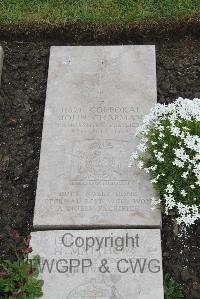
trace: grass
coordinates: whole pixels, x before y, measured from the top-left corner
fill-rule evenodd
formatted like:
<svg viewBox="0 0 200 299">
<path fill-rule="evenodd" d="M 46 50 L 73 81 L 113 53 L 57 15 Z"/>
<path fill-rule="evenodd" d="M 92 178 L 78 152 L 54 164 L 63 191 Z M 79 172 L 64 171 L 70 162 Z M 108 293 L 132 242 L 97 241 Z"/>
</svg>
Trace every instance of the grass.
<svg viewBox="0 0 200 299">
<path fill-rule="evenodd" d="M 35 24 L 41 24 L 64 25 L 70 23 L 80 22 L 101 24 L 110 23 L 126 24 L 132 22 L 139 22 L 143 21 L 154 22 L 158 22 L 164 19 L 178 19 L 186 17 L 195 17 L 200 15 L 200 0 L 0 0 L 0 23 L 7 24 L 22 24 L 26 25 L 34 23 Z"/>
<path fill-rule="evenodd" d="M 167 299 L 185 299 L 186 297 L 182 286 L 174 280 L 174 278 L 168 273 L 167 273 L 164 278 L 164 298 Z"/>
</svg>

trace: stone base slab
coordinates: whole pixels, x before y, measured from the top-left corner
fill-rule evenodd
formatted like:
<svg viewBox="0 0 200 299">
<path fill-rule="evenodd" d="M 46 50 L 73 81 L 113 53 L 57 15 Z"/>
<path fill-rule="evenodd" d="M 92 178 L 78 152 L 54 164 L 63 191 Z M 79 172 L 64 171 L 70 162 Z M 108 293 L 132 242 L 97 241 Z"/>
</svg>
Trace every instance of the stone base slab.
<svg viewBox="0 0 200 299">
<path fill-rule="evenodd" d="M 32 255 L 40 254 L 41 260 L 40 265 L 41 269 L 41 276 L 44 280 L 44 292 L 43 299 L 109 299 L 113 298 L 118 299 L 163 299 L 163 283 L 160 229 L 111 229 L 109 230 L 80 230 L 40 231 L 32 233 L 31 245 L 33 249 Z"/>
</svg>

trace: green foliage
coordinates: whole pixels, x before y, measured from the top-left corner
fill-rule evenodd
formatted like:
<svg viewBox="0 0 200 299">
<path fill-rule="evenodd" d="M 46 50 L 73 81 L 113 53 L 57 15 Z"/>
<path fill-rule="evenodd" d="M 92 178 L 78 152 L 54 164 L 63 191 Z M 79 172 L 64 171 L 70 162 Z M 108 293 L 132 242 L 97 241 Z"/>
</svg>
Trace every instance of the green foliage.
<svg viewBox="0 0 200 299">
<path fill-rule="evenodd" d="M 185 299 L 186 297 L 183 290 L 183 287 L 179 284 L 172 278 L 170 274 L 167 273 L 165 276 L 164 281 L 164 298 L 167 299 Z"/>
<path fill-rule="evenodd" d="M 0 22 L 11 24 L 22 23 L 26 24 L 33 23 L 63 25 L 67 23 L 73 23 L 79 21 L 83 22 L 102 23 L 109 22 L 116 23 L 125 23 L 141 21 L 157 21 L 163 18 L 174 18 L 189 16 L 198 16 L 200 11 L 200 0 L 166 0 L 162 1 L 158 0 L 83 0 L 26 0 L 0 0 Z"/>
<path fill-rule="evenodd" d="M 28 299 L 40 298 L 43 294 L 42 292 L 43 280 L 38 279 L 39 271 L 40 260 L 39 255 L 29 259 L 28 255 L 32 250 L 29 246 L 30 237 L 23 239 L 23 245 L 20 241 L 20 246 L 18 241 L 22 239 L 14 230 L 10 234 L 10 238 L 11 240 L 10 245 L 11 245 L 14 258 L 0 260 L 0 298 L 13 299 L 13 298 Z M 8 235 L 4 237 L 8 240 Z M 2 235 L 0 239 L 3 239 Z"/>
</svg>

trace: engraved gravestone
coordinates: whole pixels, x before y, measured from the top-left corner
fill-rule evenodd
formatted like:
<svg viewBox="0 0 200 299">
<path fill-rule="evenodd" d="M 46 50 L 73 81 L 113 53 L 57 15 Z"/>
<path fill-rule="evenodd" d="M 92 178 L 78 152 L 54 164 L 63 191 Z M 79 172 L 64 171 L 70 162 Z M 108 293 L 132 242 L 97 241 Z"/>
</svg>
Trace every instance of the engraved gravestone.
<svg viewBox="0 0 200 299">
<path fill-rule="evenodd" d="M 161 222 L 160 210 L 152 211 L 150 207 L 150 198 L 155 194 L 148 178 L 137 168 L 128 168 L 130 155 L 136 146 L 135 130 L 141 123 L 142 118 L 156 102 L 156 83 L 155 50 L 154 46 L 121 46 L 71 47 L 52 47 L 51 49 L 46 102 L 39 172 L 34 218 L 34 227 L 38 228 L 59 227 L 57 228 L 86 226 L 90 227 L 143 226 L 159 227 Z"/>
<path fill-rule="evenodd" d="M 43 294 L 43 299 L 115 299 L 163 299 L 162 268 L 160 237 L 160 229 L 108 229 L 106 230 L 79 230 L 41 231 L 32 233 L 31 245 L 33 249 L 33 255 L 39 254 L 41 258 L 40 263 L 40 276 L 44 281 Z"/>
</svg>

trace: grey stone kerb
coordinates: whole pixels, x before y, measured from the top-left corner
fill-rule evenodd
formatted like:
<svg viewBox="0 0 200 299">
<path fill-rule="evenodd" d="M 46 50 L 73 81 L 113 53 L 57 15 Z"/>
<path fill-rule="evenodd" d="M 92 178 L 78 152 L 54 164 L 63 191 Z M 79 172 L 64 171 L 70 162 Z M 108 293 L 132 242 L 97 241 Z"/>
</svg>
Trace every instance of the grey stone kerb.
<svg viewBox="0 0 200 299">
<path fill-rule="evenodd" d="M 3 54 L 3 49 L 0 45 L 0 85 L 1 83 L 1 77 L 3 64 L 4 52 Z"/>
</svg>

